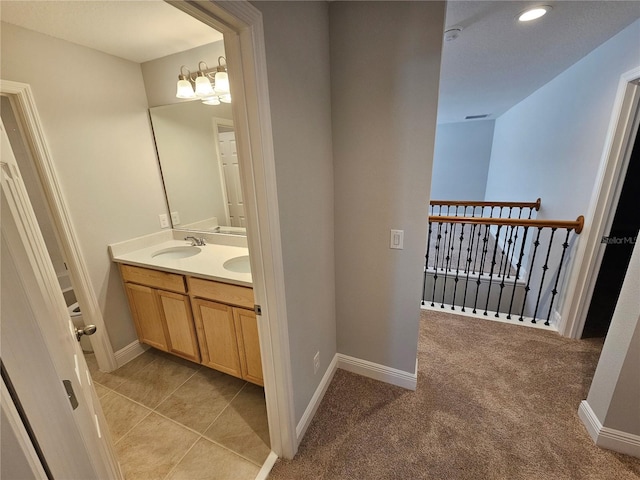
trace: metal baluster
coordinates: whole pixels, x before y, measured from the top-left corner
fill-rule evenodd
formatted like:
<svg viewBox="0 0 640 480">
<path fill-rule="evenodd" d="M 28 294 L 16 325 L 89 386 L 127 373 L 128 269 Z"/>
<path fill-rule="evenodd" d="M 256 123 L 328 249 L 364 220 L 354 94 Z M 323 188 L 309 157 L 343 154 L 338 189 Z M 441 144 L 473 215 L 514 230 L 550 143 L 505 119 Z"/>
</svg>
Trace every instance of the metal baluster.
<svg viewBox="0 0 640 480">
<path fill-rule="evenodd" d="M 533 316 L 532 323 L 536 323 L 537 310 L 538 310 L 541 295 L 547 270 L 548 270 L 548 263 L 555 233 L 557 229 L 555 227 L 551 229 L 551 235 L 549 240 L 549 244 L 546 256 L 544 265 L 542 267 L 543 272 L 542 277 L 540 281 L 540 285 L 537 298 Z"/>
<path fill-rule="evenodd" d="M 477 233 L 478 239 L 476 245 L 476 251 L 474 259 L 473 271 L 474 275 L 476 273 L 476 269 L 478 257 L 478 253 L 480 249 L 481 229 L 481 225 L 478 229 L 478 235 Z M 472 239 L 472 243 L 474 241 L 473 237 Z"/>
<path fill-rule="evenodd" d="M 434 267 L 434 280 L 433 287 L 432 300 L 431 307 L 435 306 L 434 301 L 435 303 L 435 294 L 438 275 L 437 273 L 438 271 L 438 254 L 440 246 L 441 238 L 441 234 L 442 222 L 438 222 L 438 231 L 436 241 L 435 251 L 436 261 Z"/>
<path fill-rule="evenodd" d="M 505 279 L 506 273 L 510 268 L 511 266 L 509 262 L 504 262 L 504 269 L 502 269 L 502 264 L 499 270 L 499 276 L 501 270 L 502 272 L 501 277 L 500 290 L 495 316 L 497 319 L 499 316 L 501 301 L 505 284 Z M 511 246 L 511 237 L 513 234 L 513 229 L 517 227 L 512 225 L 511 230 L 509 234 L 509 249 Z"/>
<path fill-rule="evenodd" d="M 432 223 L 430 220 L 428 223 L 428 231 L 427 248 L 425 258 L 425 268 L 424 273 L 423 284 L 422 305 L 425 305 L 426 295 L 426 285 L 427 273 L 429 266 L 429 259 L 430 249 L 432 230 Z"/>
<path fill-rule="evenodd" d="M 441 308 L 444 308 L 445 297 L 446 291 L 446 287 L 448 276 L 449 268 L 451 257 L 450 252 L 450 248 L 453 249 L 451 246 L 455 237 L 455 228 L 457 224 L 451 224 L 451 228 L 449 236 L 449 240 L 447 245 L 445 269 L 445 273 L 443 289 L 442 297 Z"/>
<path fill-rule="evenodd" d="M 461 256 L 462 247 L 464 239 L 464 231 L 465 225 L 464 222 L 461 226 L 461 230 L 459 240 L 459 246 L 458 257 L 456 267 L 456 274 L 454 280 L 454 288 L 452 300 L 451 309 L 454 310 L 457 289 L 459 278 L 459 268 Z"/>
<path fill-rule="evenodd" d="M 529 227 L 525 226 L 521 245 L 518 262 L 516 266 L 516 274 L 514 277 L 512 294 L 511 296 L 508 314 L 506 318 L 511 320 L 511 315 L 516 289 L 517 280 L 518 280 L 523 258 L 524 254 L 524 246 L 526 242 Z"/>
<path fill-rule="evenodd" d="M 524 318 L 523 315 L 526 303 L 526 299 L 530 290 L 530 283 L 532 275 L 534 269 L 535 259 L 537 253 L 537 249 L 540 244 L 539 240 L 541 232 L 543 227 L 538 227 L 538 233 L 536 239 L 533 244 L 534 245 L 534 249 L 528 277 L 527 283 L 525 287 L 525 292 L 520 315 L 519 321 L 523 321 Z"/>
<path fill-rule="evenodd" d="M 503 257 L 502 257 L 505 261 L 505 267 L 504 271 L 509 279 L 510 277 L 512 262 L 512 258 L 510 261 L 510 253 L 513 258 L 512 245 L 515 251 L 515 247 L 513 239 L 514 229 L 516 229 L 516 226 L 512 226 L 508 237 L 507 244 L 507 250 L 506 255 L 503 251 Z"/>
<path fill-rule="evenodd" d="M 483 251 L 480 269 L 478 273 L 478 278 L 476 282 L 477 286 L 475 298 L 474 302 L 473 313 L 477 313 L 476 310 L 477 305 L 478 297 L 481 281 L 481 277 L 483 272 L 484 258 L 486 255 L 486 250 L 487 252 L 486 246 L 488 239 L 489 225 L 485 225 L 485 235 L 483 241 Z"/>
<path fill-rule="evenodd" d="M 482 313 L 486 316 L 488 312 L 488 306 L 490 298 L 490 293 L 492 285 L 492 279 L 494 270 L 496 263 L 496 255 L 498 247 L 498 243 L 497 239 L 499 238 L 502 225 L 498 225 L 497 233 L 496 236 L 496 240 L 494 244 L 494 250 L 492 259 L 491 264 L 491 268 L 489 278 L 489 283 L 484 313 Z"/>
<path fill-rule="evenodd" d="M 475 231 L 477 224 L 473 223 L 470 238 L 470 243 L 468 249 L 467 247 L 466 276 L 465 287 L 462 305 L 462 312 L 465 312 L 466 299 L 469 281 L 469 277 L 471 269 L 471 264 L 472 260 L 471 260 L 473 249 L 473 242 Z"/>
<path fill-rule="evenodd" d="M 552 295 L 545 325 L 548 326 L 550 325 L 549 321 L 551 316 L 552 309 L 556 294 L 558 293 L 557 288 L 566 251 L 569 245 L 568 241 L 572 229 L 568 227 L 566 236 L 565 241 L 562 245 L 563 249 L 554 286 L 552 291 Z"/>
<path fill-rule="evenodd" d="M 486 258 L 488 250 L 488 243 L 490 231 L 490 225 L 486 225 L 485 234 L 483 238 L 483 246 L 480 266 L 479 273 L 482 274 L 484 273 Z"/>
</svg>

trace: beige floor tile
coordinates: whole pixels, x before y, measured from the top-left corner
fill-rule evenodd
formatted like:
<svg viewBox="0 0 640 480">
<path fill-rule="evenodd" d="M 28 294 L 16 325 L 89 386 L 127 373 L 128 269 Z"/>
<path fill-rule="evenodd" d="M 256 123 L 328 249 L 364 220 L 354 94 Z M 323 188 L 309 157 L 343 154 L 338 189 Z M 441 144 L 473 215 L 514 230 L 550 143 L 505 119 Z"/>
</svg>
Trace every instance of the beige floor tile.
<svg viewBox="0 0 640 480">
<path fill-rule="evenodd" d="M 132 374 L 120 385 L 114 390 L 153 409 L 164 399 L 194 374 L 201 367 L 197 364 L 175 357 L 157 355 L 156 360 Z"/>
<path fill-rule="evenodd" d="M 240 393 L 223 412 L 213 424 L 204 434 L 208 438 L 234 451 L 251 460 L 258 465 L 262 465 L 270 451 L 268 426 L 264 393 L 262 388 L 252 384 L 247 384 Z"/>
<path fill-rule="evenodd" d="M 110 373 L 106 373 L 99 371 L 97 362 L 93 353 L 84 355 L 90 372 L 94 381 L 108 388 L 113 389 L 122 384 L 125 380 L 151 363 L 158 358 L 158 354 L 154 349 L 150 349 L 145 352 L 118 369 Z"/>
<path fill-rule="evenodd" d="M 130 430 L 146 416 L 151 412 L 151 410 L 141 406 L 128 399 L 123 397 L 112 391 L 100 398 L 100 401 L 113 441 L 117 442 Z"/>
<path fill-rule="evenodd" d="M 171 470 L 198 439 L 198 435 L 181 426 L 152 412 L 116 444 L 116 452 L 124 473 L 126 480 L 163 480 Z"/>
<path fill-rule="evenodd" d="M 101 398 L 111 391 L 111 390 L 98 383 L 97 384 L 94 380 L 93 385 L 96 391 L 98 398 Z"/>
<path fill-rule="evenodd" d="M 214 444 L 205 438 L 201 438 L 167 478 L 167 480 L 254 480 L 261 467 L 259 467 L 220 446 Z"/>
<path fill-rule="evenodd" d="M 156 410 L 166 416 L 201 433 L 205 431 L 240 390 L 245 383 L 243 380 L 208 368 L 202 368 L 192 377 L 168 398 L 159 405 Z"/>
</svg>

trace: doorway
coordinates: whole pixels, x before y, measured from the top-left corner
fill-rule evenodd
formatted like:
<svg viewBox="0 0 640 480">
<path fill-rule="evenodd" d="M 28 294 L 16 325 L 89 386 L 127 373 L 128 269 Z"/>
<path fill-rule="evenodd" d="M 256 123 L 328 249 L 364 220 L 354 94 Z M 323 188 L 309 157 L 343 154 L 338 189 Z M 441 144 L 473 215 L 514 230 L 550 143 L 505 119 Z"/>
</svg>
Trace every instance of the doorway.
<svg viewBox="0 0 640 480">
<path fill-rule="evenodd" d="M 256 300 L 261 304 L 263 314 L 259 328 L 264 360 L 267 403 L 270 423 L 277 426 L 271 430 L 271 444 L 274 451 L 290 458 L 295 450 L 295 426 L 291 401 L 291 382 L 289 370 L 288 342 L 281 340 L 286 338 L 286 313 L 284 309 L 281 268 L 275 268 L 281 260 L 279 237 L 273 233 L 279 231 L 277 212 L 277 200 L 273 178 L 273 153 L 269 142 L 264 141 L 270 134 L 268 100 L 266 93 L 264 47 L 259 48 L 263 39 L 253 29 L 253 25 L 260 21 L 259 14 L 246 6 L 229 5 L 224 8 L 211 4 L 195 6 L 186 4 L 179 7 L 193 15 L 225 30 L 225 44 L 238 55 L 245 59 L 257 55 L 257 60 L 244 65 L 236 64 L 231 66 L 230 77 L 238 79 L 243 77 L 251 79 L 244 84 L 232 83 L 238 101 L 239 121 L 238 141 L 240 150 L 248 163 L 242 176 L 243 186 L 248 186 L 245 201 L 248 223 L 254 233 L 249 240 L 256 254 L 252 259 L 252 269 L 255 273 Z M 266 267 L 263 259 L 263 254 L 269 259 Z M 255 90 L 260 90 L 263 95 L 257 95 Z M 220 16 L 224 17 L 224 22 L 217 20 Z M 247 133 L 253 129 L 251 136 Z"/>
<path fill-rule="evenodd" d="M 634 144 L 618 202 L 609 234 L 603 237 L 602 242 L 605 246 L 605 251 L 599 271 L 585 322 L 582 338 L 605 337 L 612 319 L 638 234 L 640 230 L 640 180 L 640 137 L 636 131 Z"/>
</svg>

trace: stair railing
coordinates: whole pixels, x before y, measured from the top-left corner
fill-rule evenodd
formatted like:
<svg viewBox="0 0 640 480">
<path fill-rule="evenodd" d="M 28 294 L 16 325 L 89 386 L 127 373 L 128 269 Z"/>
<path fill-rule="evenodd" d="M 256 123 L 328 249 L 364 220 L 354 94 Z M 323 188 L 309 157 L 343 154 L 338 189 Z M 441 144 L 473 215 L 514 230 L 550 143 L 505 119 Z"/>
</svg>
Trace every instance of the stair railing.
<svg viewBox="0 0 640 480">
<path fill-rule="evenodd" d="M 584 219 L 581 215 L 574 221 L 570 221 L 471 216 L 474 210 L 467 210 L 466 217 L 461 210 L 457 215 L 430 215 L 429 220 L 429 232 L 425 260 L 422 305 L 448 307 L 454 311 L 458 308 L 464 313 L 469 309 L 475 314 L 482 310 L 482 316 L 488 316 L 490 311 L 497 319 L 504 314 L 509 321 L 515 314 L 521 322 L 527 318 L 534 324 L 539 320 L 545 320 L 544 325 L 549 325 L 557 295 L 563 267 L 567 262 L 567 252 L 575 237 L 582 230 Z M 525 208 L 529 209 L 528 215 L 541 204 L 539 200 L 533 203 L 500 202 L 451 202 L 452 206 L 502 208 L 501 214 L 509 213 L 521 215 Z M 563 243 L 557 244 L 558 233 L 563 233 Z M 442 201 L 435 206 L 446 206 Z"/>
</svg>

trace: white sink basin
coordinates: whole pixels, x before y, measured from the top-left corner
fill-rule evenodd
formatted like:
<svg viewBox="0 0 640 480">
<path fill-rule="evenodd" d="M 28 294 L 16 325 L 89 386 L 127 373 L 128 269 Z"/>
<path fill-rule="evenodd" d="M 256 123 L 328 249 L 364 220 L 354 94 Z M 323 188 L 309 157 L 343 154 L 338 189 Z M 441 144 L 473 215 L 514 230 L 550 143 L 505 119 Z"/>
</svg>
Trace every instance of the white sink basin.
<svg viewBox="0 0 640 480">
<path fill-rule="evenodd" d="M 251 273 L 250 265 L 249 260 L 249 256 L 241 256 L 235 257 L 223 263 L 223 268 L 229 271 L 237 273 Z"/>
<path fill-rule="evenodd" d="M 154 257 L 161 257 L 165 259 L 180 259 L 190 257 L 199 254 L 202 249 L 196 246 L 190 246 L 187 245 L 183 246 L 179 246 L 171 247 L 156 251 L 150 256 Z"/>
</svg>

